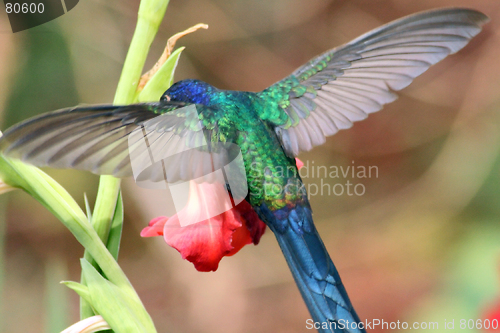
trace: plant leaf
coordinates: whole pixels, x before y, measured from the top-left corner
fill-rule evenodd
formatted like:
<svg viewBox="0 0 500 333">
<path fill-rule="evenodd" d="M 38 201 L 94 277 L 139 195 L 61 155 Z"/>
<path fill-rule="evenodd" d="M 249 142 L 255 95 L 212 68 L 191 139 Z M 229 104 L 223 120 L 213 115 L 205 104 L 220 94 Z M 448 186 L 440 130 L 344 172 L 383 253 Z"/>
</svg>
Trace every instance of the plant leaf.
<svg viewBox="0 0 500 333">
<path fill-rule="evenodd" d="M 121 234 L 122 234 L 124 213 L 122 196 L 120 190 L 118 197 L 114 215 L 109 233 L 108 240 L 106 246 L 115 259 L 116 260 L 118 259 L 118 255 L 120 246 Z"/>
<path fill-rule="evenodd" d="M 91 305 L 106 321 L 115 332 L 146 332 L 157 333 L 149 314 L 145 310 L 141 303 L 137 302 L 135 297 L 131 297 L 128 293 L 104 278 L 98 272 L 86 259 L 82 258 L 81 261 L 82 269 L 89 292 Z"/>
<path fill-rule="evenodd" d="M 81 297 L 88 301 L 90 301 L 90 296 L 89 292 L 88 287 L 77 282 L 71 281 L 62 281 L 61 284 L 63 284 L 74 291 Z"/>
<path fill-rule="evenodd" d="M 158 101 L 164 92 L 172 85 L 174 76 L 174 72 L 179 60 L 180 55 L 185 48 L 186 47 L 180 47 L 172 53 L 155 74 L 151 78 L 145 85 L 143 90 L 138 94 L 137 99 L 138 102 L 145 102 Z"/>
<path fill-rule="evenodd" d="M 86 193 L 84 193 L 84 200 L 86 209 L 87 217 L 89 221 L 92 221 L 92 213 L 88 200 Z"/>
</svg>

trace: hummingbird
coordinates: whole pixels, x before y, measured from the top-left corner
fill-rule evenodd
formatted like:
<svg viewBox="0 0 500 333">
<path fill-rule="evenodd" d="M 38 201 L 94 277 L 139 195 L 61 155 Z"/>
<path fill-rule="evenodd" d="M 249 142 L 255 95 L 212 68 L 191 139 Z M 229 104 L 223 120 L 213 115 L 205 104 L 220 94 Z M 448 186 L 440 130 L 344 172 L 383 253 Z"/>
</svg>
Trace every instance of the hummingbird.
<svg viewBox="0 0 500 333">
<path fill-rule="evenodd" d="M 365 327 L 353 307 L 336 268 L 313 222 L 312 210 L 294 159 L 298 155 L 324 143 L 327 137 L 351 126 L 397 98 L 395 92 L 404 88 L 432 65 L 463 48 L 480 30 L 489 18 L 475 9 L 447 8 L 412 14 L 377 28 L 341 46 L 331 49 L 307 62 L 287 77 L 259 92 L 233 91 L 222 90 L 200 80 L 189 79 L 176 82 L 155 102 L 126 105 L 104 105 L 80 106 L 41 114 L 7 129 L 0 140 L 0 150 L 7 156 L 20 159 L 33 165 L 87 170 L 96 174 L 120 177 L 134 176 L 138 180 L 160 181 L 167 174 L 168 182 L 199 179 L 220 168 L 231 161 L 235 155 L 228 146 L 237 147 L 243 161 L 242 172 L 246 190 L 244 197 L 258 216 L 274 233 L 301 294 L 312 317 L 311 327 L 321 332 L 365 332 Z M 134 174 L 134 155 L 147 154 L 137 143 L 149 137 L 149 147 L 163 156 L 173 156 L 142 170 L 139 175 Z M 235 191 L 225 177 L 228 191 Z"/>
</svg>

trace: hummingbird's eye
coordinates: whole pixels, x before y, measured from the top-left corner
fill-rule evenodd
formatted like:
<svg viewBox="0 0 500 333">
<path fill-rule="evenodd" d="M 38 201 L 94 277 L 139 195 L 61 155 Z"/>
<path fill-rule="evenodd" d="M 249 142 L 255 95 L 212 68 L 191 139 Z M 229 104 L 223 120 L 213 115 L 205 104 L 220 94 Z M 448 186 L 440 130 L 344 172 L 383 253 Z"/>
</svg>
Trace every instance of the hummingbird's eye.
<svg viewBox="0 0 500 333">
<path fill-rule="evenodd" d="M 171 97 L 170 96 L 165 94 L 165 95 L 162 96 L 162 100 L 171 101 Z"/>
</svg>

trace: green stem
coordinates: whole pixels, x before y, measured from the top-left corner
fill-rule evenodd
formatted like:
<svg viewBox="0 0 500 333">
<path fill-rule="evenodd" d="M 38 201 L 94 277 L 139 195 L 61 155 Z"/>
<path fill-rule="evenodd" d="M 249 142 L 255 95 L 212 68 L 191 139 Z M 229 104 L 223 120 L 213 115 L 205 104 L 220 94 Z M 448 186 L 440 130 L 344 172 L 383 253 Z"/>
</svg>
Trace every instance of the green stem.
<svg viewBox="0 0 500 333">
<path fill-rule="evenodd" d="M 127 278 L 115 260 L 88 221 L 86 216 L 78 205 L 62 186 L 42 171 L 35 167 L 25 164 L 18 160 L 12 160 L 4 158 L 0 155 L 0 173 L 3 180 L 7 183 L 21 187 L 43 205 L 61 221 L 73 234 L 78 241 L 88 250 L 90 254 L 96 261 L 108 279 L 115 284 L 131 293 L 135 294 L 134 290 Z"/>
<path fill-rule="evenodd" d="M 134 99 L 136 94 L 136 90 L 149 49 L 165 13 L 169 0 L 143 0 L 140 5 L 138 15 L 138 20 L 137 24 L 124 65 L 115 96 L 114 100 L 114 104 L 130 104 Z M 101 239 L 106 243 L 116 206 L 120 185 L 120 180 L 110 176 L 101 176 L 97 198 L 92 220 L 93 225 Z"/>
<path fill-rule="evenodd" d="M 151 319 L 144 309 L 138 296 L 124 273 L 116 261 L 118 245 L 117 240 L 113 239 L 112 244 L 114 257 L 106 247 L 112 223 L 114 232 L 112 237 L 119 237 L 120 232 L 116 230 L 122 221 L 122 206 L 117 206 L 119 192 L 120 180 L 110 176 L 101 177 L 95 210 L 92 215 L 93 225 L 90 224 L 85 214 L 71 196 L 55 181 L 43 172 L 35 167 L 25 164 L 18 160 L 10 160 L 0 155 L 0 177 L 9 185 L 22 188 L 41 203 L 61 221 L 84 247 L 86 252 L 85 256 L 93 258 L 105 277 L 113 284 L 126 294 L 130 304 L 139 305 L 138 315 L 148 328 L 147 332 L 155 332 Z M 118 85 L 114 101 L 115 105 L 131 103 L 135 98 L 136 90 L 148 51 L 168 5 L 169 0 L 143 0 L 140 5 L 137 25 Z M 113 223 L 113 218 L 116 214 L 116 218 Z"/>
<path fill-rule="evenodd" d="M 138 15 L 138 22 L 126 57 L 114 100 L 114 104 L 129 104 L 134 101 L 138 84 L 149 49 L 165 13 L 169 0 L 143 0 L 140 5 Z M 108 244 L 108 236 L 116 209 L 117 201 L 120 188 L 120 180 L 111 176 L 101 176 L 95 208 L 92 217 L 92 224 L 97 233 L 104 244 Z M 94 314 L 90 305 L 81 297 L 80 306 L 80 314 L 82 319 L 92 316 Z M 86 250 L 84 256 L 90 263 L 94 264 L 95 262 L 90 254 L 90 251 Z M 82 274 L 81 281 L 85 285 L 85 280 Z"/>
<path fill-rule="evenodd" d="M 118 85 L 114 101 L 114 104 L 129 104 L 133 102 L 138 84 L 149 49 L 165 13 L 169 0 L 143 0 L 140 5 L 138 15 L 138 22 L 129 49 Z"/>
<path fill-rule="evenodd" d="M 101 176 L 95 207 L 92 216 L 92 225 L 103 242 L 107 243 L 111 222 L 114 215 L 119 192 L 120 186 L 120 179 L 110 176 Z"/>
<path fill-rule="evenodd" d="M 101 176 L 94 211 L 92 215 L 92 226 L 103 243 L 107 245 L 108 243 L 108 237 L 116 207 L 120 185 L 120 179 L 110 176 Z M 84 298 L 80 298 L 80 319 L 84 319 L 93 316 L 95 314 L 91 306 Z M 94 266 L 99 269 L 97 264 L 88 250 L 84 250 L 84 258 L 90 262 Z M 81 282 L 84 286 L 86 284 L 84 276 L 82 271 L 81 278 Z"/>
<path fill-rule="evenodd" d="M 138 15 L 138 22 L 129 49 L 118 85 L 114 100 L 114 104 L 129 104 L 134 100 L 138 83 L 144 66 L 149 49 L 165 13 L 169 0 L 143 0 L 140 5 Z M 111 176 L 101 176 L 95 208 L 93 214 L 92 222 L 95 229 L 103 242 L 107 243 L 108 234 L 115 211 L 120 185 L 120 180 Z"/>
</svg>

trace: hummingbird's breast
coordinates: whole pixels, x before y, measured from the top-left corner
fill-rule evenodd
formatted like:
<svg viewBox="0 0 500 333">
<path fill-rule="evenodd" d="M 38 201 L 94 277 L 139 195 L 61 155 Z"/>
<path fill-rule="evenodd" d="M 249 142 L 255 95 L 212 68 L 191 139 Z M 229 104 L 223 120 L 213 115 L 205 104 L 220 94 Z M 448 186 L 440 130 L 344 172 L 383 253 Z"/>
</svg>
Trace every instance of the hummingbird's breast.
<svg viewBox="0 0 500 333">
<path fill-rule="evenodd" d="M 250 200 L 251 205 L 260 205 L 263 201 L 271 208 L 279 209 L 296 201 L 297 197 L 302 197 L 303 186 L 296 166 L 295 159 L 287 157 L 271 124 L 259 118 L 260 108 L 266 107 L 264 102 L 255 93 L 248 93 L 236 92 L 236 101 L 229 105 L 232 109 L 233 123 L 238 128 L 237 144 L 241 150 L 245 166 Z"/>
</svg>

